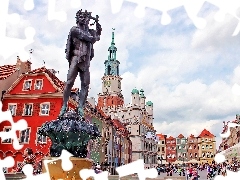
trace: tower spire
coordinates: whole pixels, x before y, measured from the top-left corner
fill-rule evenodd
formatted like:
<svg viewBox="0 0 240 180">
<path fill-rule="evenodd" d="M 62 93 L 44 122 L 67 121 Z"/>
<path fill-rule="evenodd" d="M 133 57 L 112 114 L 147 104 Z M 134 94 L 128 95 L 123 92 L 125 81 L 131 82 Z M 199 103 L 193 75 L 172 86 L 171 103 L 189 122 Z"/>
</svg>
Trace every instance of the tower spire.
<svg viewBox="0 0 240 180">
<path fill-rule="evenodd" d="M 113 32 L 112 30 L 112 40 L 111 45 L 114 46 L 115 45 L 114 40 L 114 32 L 115 28 L 112 28 Z"/>
</svg>

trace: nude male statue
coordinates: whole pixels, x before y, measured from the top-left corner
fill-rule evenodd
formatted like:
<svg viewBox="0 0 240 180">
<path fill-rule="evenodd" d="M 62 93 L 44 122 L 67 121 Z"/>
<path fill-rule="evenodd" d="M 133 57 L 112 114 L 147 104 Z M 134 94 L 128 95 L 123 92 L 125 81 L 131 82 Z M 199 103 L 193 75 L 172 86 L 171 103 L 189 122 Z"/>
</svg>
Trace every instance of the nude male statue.
<svg viewBox="0 0 240 180">
<path fill-rule="evenodd" d="M 77 26 L 73 26 L 70 31 L 67 42 L 67 46 L 65 51 L 66 53 L 66 58 L 69 62 L 69 69 L 65 86 L 63 94 L 63 105 L 60 111 L 59 116 L 63 116 L 66 112 L 67 108 L 67 103 L 71 93 L 71 90 L 74 84 L 76 78 L 79 73 L 81 83 L 81 88 L 79 98 L 78 108 L 77 110 L 79 115 L 83 117 L 84 113 L 83 109 L 88 95 L 89 86 L 90 82 L 90 74 L 89 69 L 91 60 L 94 56 L 94 52 L 93 45 L 97 40 L 99 42 L 102 29 L 100 24 L 98 22 L 98 15 L 96 18 L 92 17 L 90 12 L 79 10 L 76 14 L 76 22 Z M 96 24 L 96 30 L 89 29 L 89 23 L 90 19 L 94 19 Z"/>
</svg>

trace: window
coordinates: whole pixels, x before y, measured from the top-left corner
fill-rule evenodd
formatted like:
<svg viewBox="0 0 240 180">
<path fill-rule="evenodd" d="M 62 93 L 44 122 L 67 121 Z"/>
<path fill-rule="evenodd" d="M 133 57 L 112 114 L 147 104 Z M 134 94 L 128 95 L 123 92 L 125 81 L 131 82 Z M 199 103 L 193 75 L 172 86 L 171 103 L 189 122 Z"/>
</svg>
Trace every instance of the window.
<svg viewBox="0 0 240 180">
<path fill-rule="evenodd" d="M 40 106 L 40 115 L 49 115 L 50 107 L 50 103 L 42 103 Z"/>
<path fill-rule="evenodd" d="M 11 112 L 12 117 L 13 116 L 17 116 L 16 115 L 17 104 L 8 104 L 8 108 Z"/>
<path fill-rule="evenodd" d="M 165 151 L 165 147 L 162 147 L 162 151 Z"/>
<path fill-rule="evenodd" d="M 25 104 L 24 110 L 24 114 L 23 115 L 27 116 L 31 116 L 32 114 L 33 104 Z"/>
<path fill-rule="evenodd" d="M 131 133 L 131 127 L 128 128 L 129 133 Z"/>
<path fill-rule="evenodd" d="M 37 143 L 46 144 L 47 142 L 47 138 L 48 137 L 44 136 L 37 134 L 36 138 L 37 136 Z M 37 133 L 40 128 L 39 126 L 37 129 Z"/>
<path fill-rule="evenodd" d="M 8 173 L 8 168 L 7 167 L 3 167 L 3 171 L 4 173 Z"/>
<path fill-rule="evenodd" d="M 158 147 L 158 152 L 160 152 L 160 147 Z"/>
<path fill-rule="evenodd" d="M 204 139 L 202 137 L 202 142 L 204 142 Z"/>
<path fill-rule="evenodd" d="M 162 144 L 165 144 L 164 140 L 163 142 L 162 140 Z"/>
<path fill-rule="evenodd" d="M 206 149 L 208 149 L 208 145 L 206 145 Z"/>
<path fill-rule="evenodd" d="M 190 144 L 189 149 L 192 149 L 192 146 Z"/>
<path fill-rule="evenodd" d="M 205 141 L 206 142 L 209 140 L 206 138 Z"/>
<path fill-rule="evenodd" d="M 11 144 L 12 143 L 12 139 L 10 138 L 8 139 L 2 140 L 2 144 Z M 11 127 L 4 127 L 3 130 L 5 132 L 9 132 L 11 129 Z"/>
<path fill-rule="evenodd" d="M 29 143 L 30 137 L 30 128 L 25 129 L 27 130 L 20 131 L 20 139 L 19 137 L 20 143 L 26 144 Z"/>
<path fill-rule="evenodd" d="M 198 156 L 196 152 L 195 154 L 195 158 L 199 157 Z"/>
<path fill-rule="evenodd" d="M 177 144 L 180 144 L 181 143 L 179 138 L 178 140 L 177 138 Z"/>
<path fill-rule="evenodd" d="M 202 145 L 202 149 L 205 149 L 204 145 Z"/>
<path fill-rule="evenodd" d="M 35 83 L 35 90 L 41 90 L 42 88 L 43 80 L 39 79 L 40 80 L 36 80 Z"/>
<path fill-rule="evenodd" d="M 17 168 L 21 168 L 22 166 L 22 162 L 17 161 Z"/>
<path fill-rule="evenodd" d="M 26 80 L 24 81 L 23 90 L 25 90 L 26 91 L 31 89 L 31 87 L 32 81 L 30 80 Z"/>
<path fill-rule="evenodd" d="M 212 149 L 212 145 L 209 145 L 209 148 Z"/>
<path fill-rule="evenodd" d="M 178 149 L 181 150 L 181 146 L 178 146 Z"/>
</svg>

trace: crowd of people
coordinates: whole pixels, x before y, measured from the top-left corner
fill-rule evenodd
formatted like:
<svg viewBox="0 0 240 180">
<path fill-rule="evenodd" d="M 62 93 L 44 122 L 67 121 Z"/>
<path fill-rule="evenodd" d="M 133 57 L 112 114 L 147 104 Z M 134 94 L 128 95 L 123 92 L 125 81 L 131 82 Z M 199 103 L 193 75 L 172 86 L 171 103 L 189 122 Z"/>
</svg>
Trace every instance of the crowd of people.
<svg viewBox="0 0 240 180">
<path fill-rule="evenodd" d="M 175 176 L 176 174 L 180 176 L 185 176 L 187 180 L 197 180 L 201 179 L 200 175 L 199 174 L 200 171 L 206 171 L 207 175 L 207 179 L 212 180 L 217 175 L 227 176 L 227 170 L 229 170 L 235 172 L 240 170 L 240 161 L 235 160 L 237 159 L 232 159 L 231 161 L 227 161 L 223 163 L 217 165 L 214 161 L 212 164 L 205 163 L 207 164 L 182 164 L 175 165 L 171 164 L 165 165 L 158 165 L 156 168 L 158 172 L 158 174 L 165 173 L 166 176 Z M 14 172 L 20 172 L 22 171 L 22 167 L 27 164 L 32 164 L 34 169 L 33 170 L 33 174 L 40 174 L 41 172 L 41 164 L 37 163 L 36 162 L 36 157 L 33 152 L 31 148 L 27 148 L 24 152 L 24 159 L 23 163 L 19 165 L 16 169 L 13 169 Z M 93 168 L 96 174 L 98 174 L 102 172 L 102 171 L 106 171 L 108 170 L 106 167 L 102 166 L 98 163 L 94 164 L 93 163 Z"/>
<path fill-rule="evenodd" d="M 217 175 L 227 176 L 227 170 L 233 171 L 235 172 L 239 170 L 240 170 L 240 161 L 232 161 L 230 162 L 226 161 L 226 162 L 219 164 L 214 163 L 212 164 L 207 164 L 209 163 L 198 165 L 200 164 L 191 164 L 179 165 L 181 164 L 175 165 L 170 165 L 172 164 L 164 165 L 160 165 L 155 168 L 157 169 L 159 176 L 161 173 L 165 173 L 167 177 L 168 176 L 175 176 L 176 174 L 180 176 L 185 176 L 187 180 L 197 180 L 201 179 L 200 175 L 199 174 L 200 171 L 206 171 L 207 177 L 207 179 L 212 180 Z"/>
</svg>

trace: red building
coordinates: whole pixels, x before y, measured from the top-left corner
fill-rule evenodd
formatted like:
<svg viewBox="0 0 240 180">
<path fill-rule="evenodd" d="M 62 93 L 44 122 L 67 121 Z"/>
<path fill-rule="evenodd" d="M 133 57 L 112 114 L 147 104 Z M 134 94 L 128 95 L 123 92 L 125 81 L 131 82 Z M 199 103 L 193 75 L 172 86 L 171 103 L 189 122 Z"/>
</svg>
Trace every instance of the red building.
<svg viewBox="0 0 240 180">
<path fill-rule="evenodd" d="M 166 161 L 170 163 L 175 162 L 177 160 L 176 155 L 177 151 L 176 153 L 176 139 L 174 137 L 170 136 L 171 137 L 167 137 L 166 140 Z"/>
<path fill-rule="evenodd" d="M 10 110 L 12 114 L 14 122 L 16 122 L 21 119 L 25 119 L 28 123 L 28 127 L 25 131 L 17 132 L 20 144 L 24 145 L 21 150 L 17 151 L 13 148 L 12 141 L 11 139 L 5 140 L 0 140 L 1 147 L 0 152 L 0 158 L 7 156 L 13 156 L 15 159 L 15 167 L 23 161 L 23 156 L 24 151 L 27 147 L 32 148 L 35 154 L 38 162 L 42 157 L 48 155 L 50 144 L 51 146 L 51 141 L 45 137 L 37 135 L 37 131 L 41 126 L 44 122 L 49 121 L 56 119 L 60 111 L 62 104 L 62 94 L 64 86 L 64 83 L 57 78 L 54 71 L 43 67 L 20 75 L 19 77 L 11 86 L 6 92 L 3 97 L 3 111 Z M 69 101 L 69 108 L 75 108 L 77 105 L 76 101 L 74 101 L 74 94 L 77 95 L 77 89 L 73 89 L 72 96 Z M 11 127 L 9 122 L 6 121 L 0 124 L 0 131 L 9 131 Z M 8 168 L 7 172 L 9 173 L 13 170 Z"/>
</svg>

